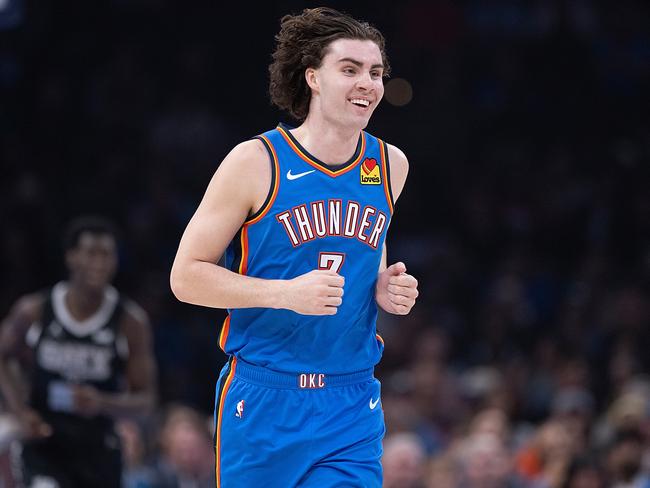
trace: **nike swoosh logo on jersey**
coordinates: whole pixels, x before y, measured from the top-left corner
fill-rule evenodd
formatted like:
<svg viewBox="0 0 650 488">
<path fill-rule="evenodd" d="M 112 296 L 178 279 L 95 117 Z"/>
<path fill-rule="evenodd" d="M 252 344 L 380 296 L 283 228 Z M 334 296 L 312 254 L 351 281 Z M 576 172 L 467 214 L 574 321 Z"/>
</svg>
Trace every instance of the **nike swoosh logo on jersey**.
<svg viewBox="0 0 650 488">
<path fill-rule="evenodd" d="M 374 410 L 379 402 L 380 398 L 379 397 L 374 401 L 374 403 L 372 398 L 370 399 L 369 406 L 371 410 Z"/>
<path fill-rule="evenodd" d="M 286 175 L 287 179 L 290 180 L 294 180 L 302 177 L 314 172 L 316 170 L 312 170 L 301 173 L 296 174 L 292 174 L 291 171 L 292 170 L 289 170 Z"/>
</svg>

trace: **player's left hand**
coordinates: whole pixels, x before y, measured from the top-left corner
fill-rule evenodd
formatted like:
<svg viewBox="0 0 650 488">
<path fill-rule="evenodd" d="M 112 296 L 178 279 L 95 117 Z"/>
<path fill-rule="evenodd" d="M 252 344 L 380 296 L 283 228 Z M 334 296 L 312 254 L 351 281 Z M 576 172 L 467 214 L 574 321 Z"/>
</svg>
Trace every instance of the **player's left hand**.
<svg viewBox="0 0 650 488">
<path fill-rule="evenodd" d="M 385 311 L 393 314 L 404 315 L 408 314 L 413 306 L 419 293 L 417 289 L 418 281 L 411 275 L 406 273 L 406 267 L 404 263 L 399 262 L 390 266 L 379 274 L 376 286 L 376 300 L 379 306 Z"/>
<path fill-rule="evenodd" d="M 101 392 L 92 386 L 86 385 L 73 385 L 73 398 L 76 411 L 82 415 L 88 417 L 92 417 L 101 413 L 103 405 L 103 397 Z"/>
</svg>

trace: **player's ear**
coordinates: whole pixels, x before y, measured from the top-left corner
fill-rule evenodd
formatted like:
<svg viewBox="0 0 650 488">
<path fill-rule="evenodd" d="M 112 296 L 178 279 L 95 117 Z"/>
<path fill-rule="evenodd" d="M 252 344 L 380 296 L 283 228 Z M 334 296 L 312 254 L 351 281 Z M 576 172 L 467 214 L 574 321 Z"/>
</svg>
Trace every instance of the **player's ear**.
<svg viewBox="0 0 650 488">
<path fill-rule="evenodd" d="M 305 79 L 309 88 L 313 91 L 318 90 L 319 86 L 318 74 L 315 68 L 310 67 L 305 70 Z"/>
</svg>

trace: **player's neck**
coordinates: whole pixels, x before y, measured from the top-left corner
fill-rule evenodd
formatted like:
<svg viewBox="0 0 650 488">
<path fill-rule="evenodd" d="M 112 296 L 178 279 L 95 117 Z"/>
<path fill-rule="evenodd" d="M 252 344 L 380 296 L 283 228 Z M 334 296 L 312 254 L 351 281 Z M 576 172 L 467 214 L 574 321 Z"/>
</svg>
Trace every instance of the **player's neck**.
<svg viewBox="0 0 650 488">
<path fill-rule="evenodd" d="M 95 314 L 103 302 L 104 296 L 103 290 L 99 290 L 89 289 L 71 281 L 65 296 L 65 305 L 72 316 L 77 320 L 82 321 Z"/>
<path fill-rule="evenodd" d="M 293 135 L 308 152 L 325 163 L 334 166 L 343 164 L 349 160 L 354 154 L 357 147 L 360 131 L 358 128 L 345 127 L 329 123 L 322 118 L 309 115 L 301 125 L 292 131 Z"/>
</svg>

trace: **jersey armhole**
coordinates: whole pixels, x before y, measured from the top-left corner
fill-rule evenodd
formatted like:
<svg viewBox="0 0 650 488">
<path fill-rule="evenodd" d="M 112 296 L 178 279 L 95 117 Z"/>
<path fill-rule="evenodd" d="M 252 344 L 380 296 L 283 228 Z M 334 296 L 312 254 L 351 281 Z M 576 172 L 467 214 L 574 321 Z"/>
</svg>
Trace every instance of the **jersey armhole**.
<svg viewBox="0 0 650 488">
<path fill-rule="evenodd" d="M 261 141 L 268 152 L 270 165 L 271 165 L 271 184 L 266 199 L 259 209 L 245 220 L 244 225 L 250 225 L 260 220 L 266 213 L 273 203 L 277 194 L 278 186 L 278 161 L 277 156 L 273 147 L 269 140 L 264 135 L 260 135 L 253 138 Z"/>
<path fill-rule="evenodd" d="M 18 342 L 21 342 L 30 349 L 35 349 L 40 342 L 44 329 L 44 319 L 54 316 L 51 300 L 51 287 L 39 291 L 30 296 L 37 300 L 36 311 L 29 321 L 25 322 L 25 326 L 13 331 L 18 333 Z"/>
<path fill-rule="evenodd" d="M 380 144 L 380 148 L 382 164 L 382 168 L 384 183 L 384 188 L 387 201 L 392 215 L 394 209 L 394 201 L 391 184 L 390 173 L 390 164 L 387 145 L 382 139 L 378 139 Z"/>
</svg>

